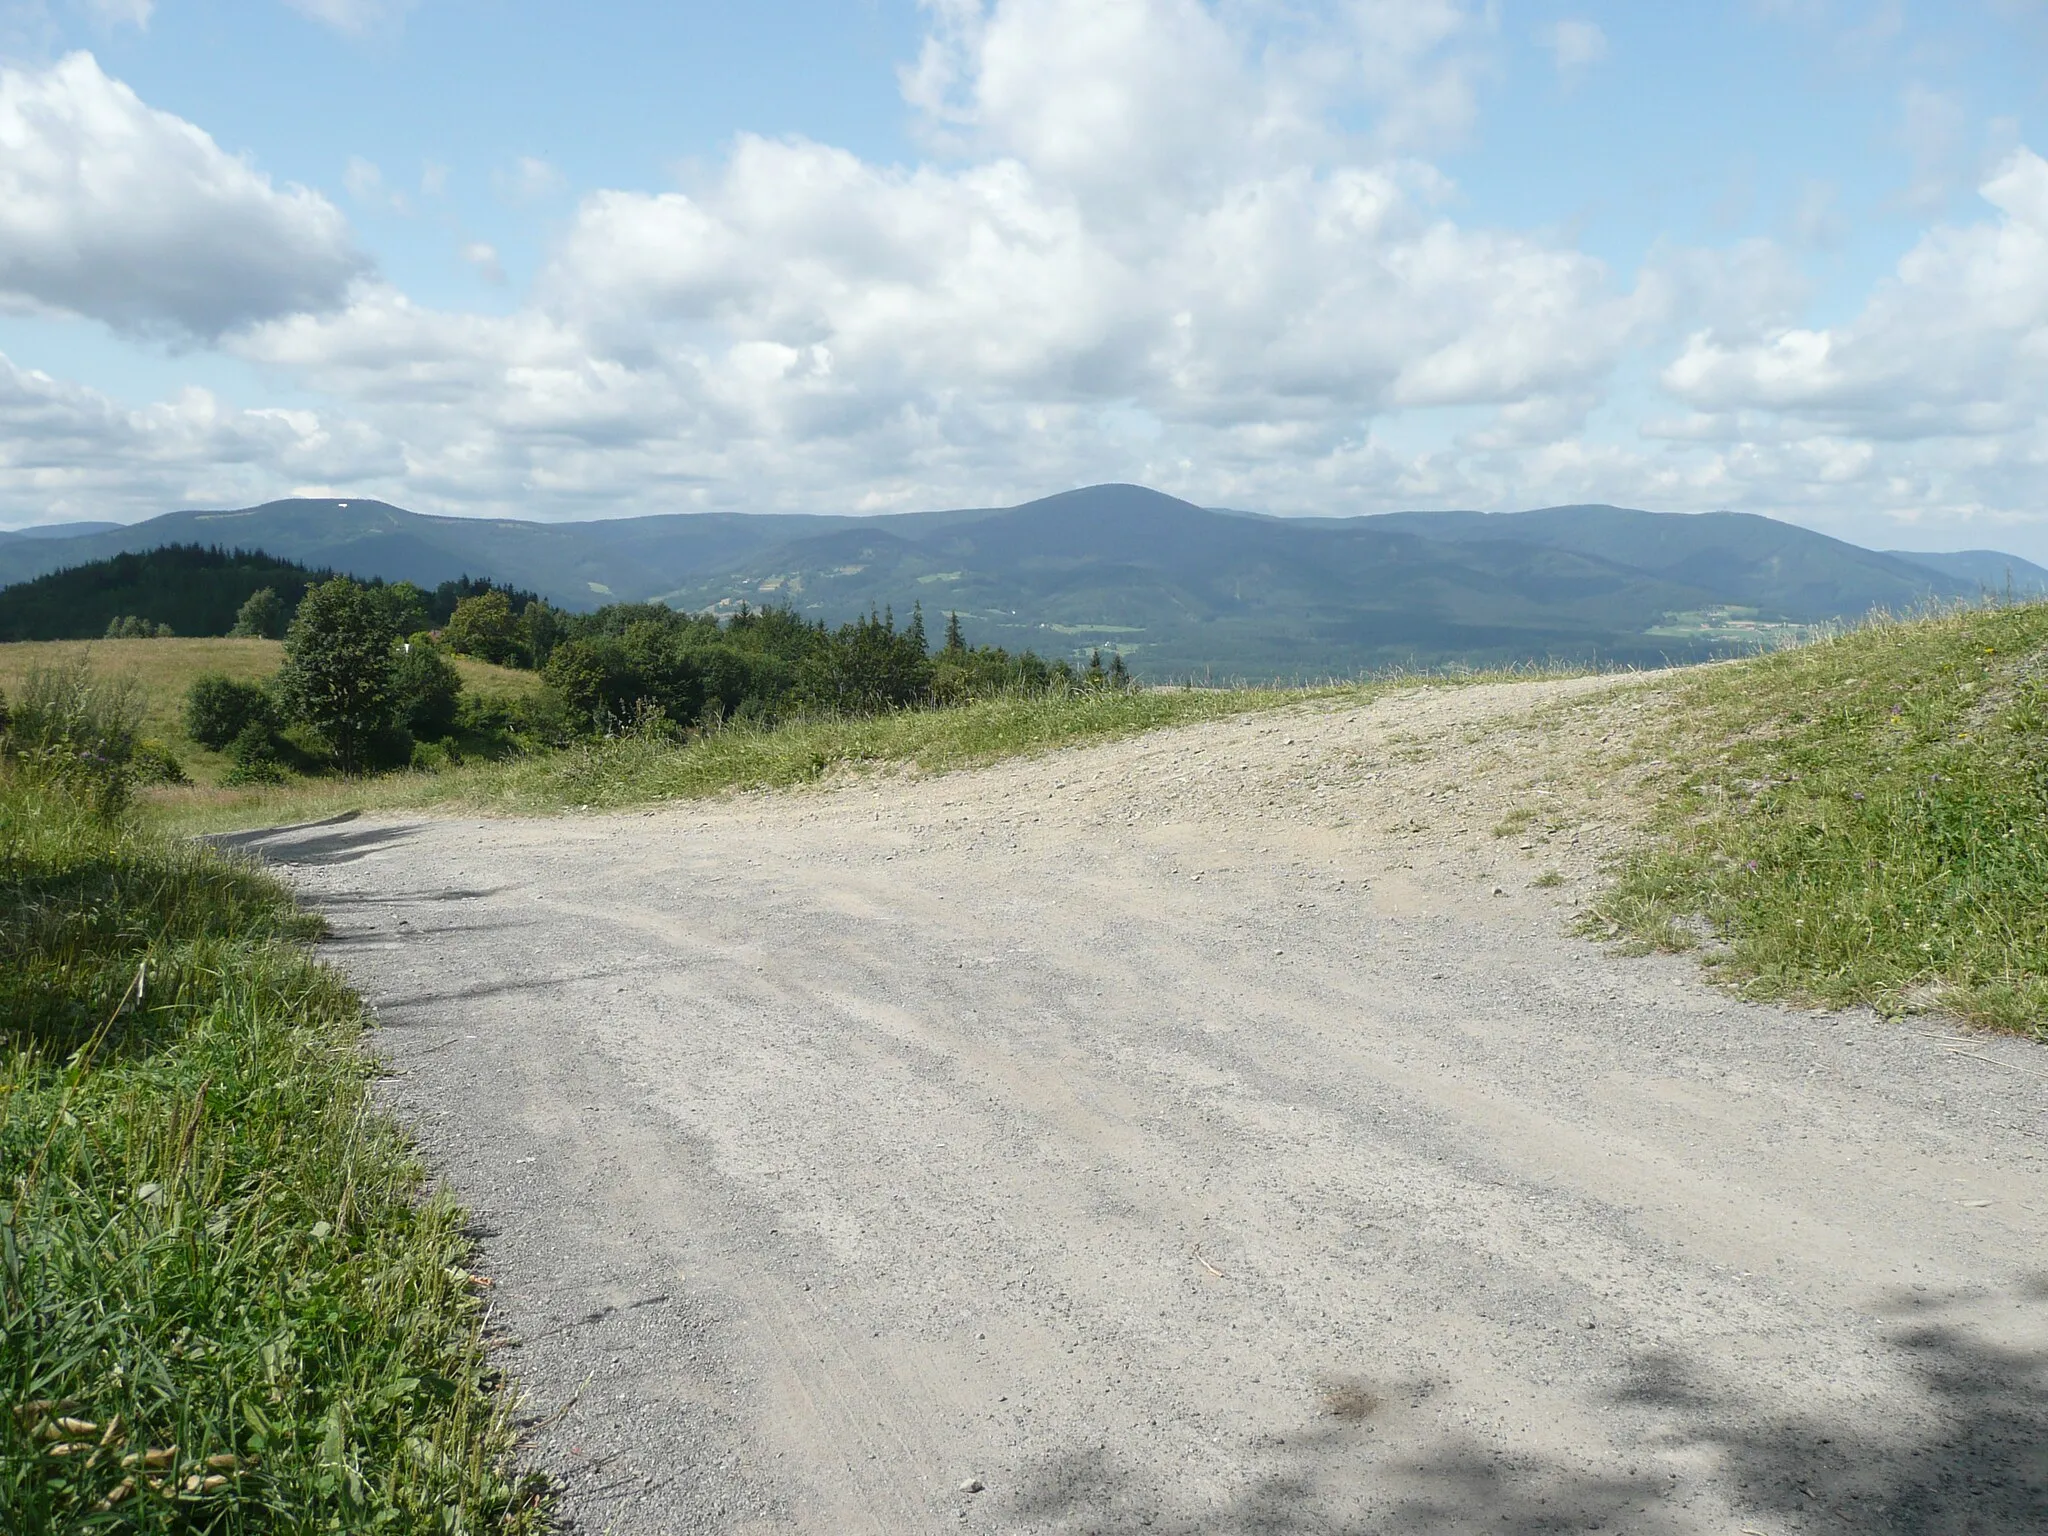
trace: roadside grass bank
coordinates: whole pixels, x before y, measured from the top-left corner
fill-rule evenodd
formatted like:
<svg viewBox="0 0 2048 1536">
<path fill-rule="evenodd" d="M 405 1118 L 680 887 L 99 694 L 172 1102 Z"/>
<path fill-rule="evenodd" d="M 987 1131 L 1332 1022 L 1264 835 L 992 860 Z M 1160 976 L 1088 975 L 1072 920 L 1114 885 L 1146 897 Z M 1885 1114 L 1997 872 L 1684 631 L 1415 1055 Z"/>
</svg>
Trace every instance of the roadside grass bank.
<svg viewBox="0 0 2048 1536">
<path fill-rule="evenodd" d="M 2030 604 L 1875 622 L 1825 642 L 1683 674 L 1659 686 L 1663 717 L 1638 737 L 1638 747 L 1670 763 L 1644 847 L 1624 860 L 1615 885 L 1590 911 L 1589 926 L 1671 951 L 1705 947 L 1708 967 L 1750 995 L 1839 1006 L 1864 1003 L 1890 1015 L 1935 1007 L 1976 1023 L 2048 1038 L 2048 605 Z"/>
<path fill-rule="evenodd" d="M 668 799 L 699 798 L 728 791 L 785 788 L 817 781 L 839 772 L 904 771 L 938 772 L 1175 725 L 1268 709 L 1358 689 L 1268 689 L 1217 690 L 1104 690 L 1015 692 L 948 706 L 861 716 L 792 721 L 769 727 L 738 722 L 679 741 L 651 732 L 629 732 L 513 759 L 351 781 L 333 780 L 232 789 L 166 788 L 147 794 L 154 819 L 170 830 L 197 832 L 307 820 L 351 810 L 445 809 L 533 815 L 568 809 L 608 809 Z"/>
<path fill-rule="evenodd" d="M 1364 703 L 1397 689 L 1540 680 L 1581 675 L 1584 669 L 1527 667 L 1438 674 L 1403 673 L 1317 686 L 1016 690 L 954 704 L 865 715 L 792 720 L 766 726 L 737 721 L 678 740 L 657 732 L 631 731 L 519 757 L 355 780 L 308 780 L 282 786 L 152 788 L 144 796 L 153 821 L 168 830 L 189 834 L 294 823 L 355 811 L 429 810 L 516 814 L 609 809 L 740 791 L 792 788 L 848 773 L 945 772 L 1172 727 L 1303 705 Z"/>
<path fill-rule="evenodd" d="M 0 1529 L 24 1532 L 515 1532 L 539 1528 L 533 1492 L 508 1471 L 511 1433 L 479 1339 L 482 1307 L 468 1273 L 462 1212 L 441 1196 L 423 1197 L 423 1170 L 396 1127 L 372 1107 L 359 1001 L 302 947 L 315 928 L 272 881 L 201 846 L 175 843 L 132 817 L 109 817 L 19 759 L 0 768 Z"/>
</svg>

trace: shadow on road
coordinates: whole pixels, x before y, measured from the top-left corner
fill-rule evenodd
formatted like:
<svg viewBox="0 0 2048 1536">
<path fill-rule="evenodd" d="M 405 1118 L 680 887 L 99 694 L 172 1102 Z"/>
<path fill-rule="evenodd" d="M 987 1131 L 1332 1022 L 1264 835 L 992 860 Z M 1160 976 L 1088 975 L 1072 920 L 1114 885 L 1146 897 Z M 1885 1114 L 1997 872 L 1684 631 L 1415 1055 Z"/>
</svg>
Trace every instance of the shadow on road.
<svg viewBox="0 0 2048 1536">
<path fill-rule="evenodd" d="M 323 830 L 353 819 L 353 815 L 320 823 L 215 835 L 209 839 L 215 846 L 256 856 L 269 863 L 297 866 L 332 865 L 356 861 L 377 850 L 406 841 L 421 830 L 422 823 L 370 827 L 347 831 Z"/>
<path fill-rule="evenodd" d="M 1605 1406 L 1639 1413 L 1643 1458 L 1604 1474 L 1528 1458 L 1461 1436 L 1420 1457 L 1386 1449 L 1370 1423 L 1341 1424 L 1333 1415 L 1284 1441 L 1285 1471 L 1272 1473 L 1219 1507 L 1179 1508 L 1152 1492 L 1176 1477 L 1139 1475 L 1097 1448 L 1040 1463 L 1013 1500 L 1019 1518 L 1060 1530 L 1200 1536 L 1283 1536 L 1314 1531 L 1446 1536 L 1453 1532 L 1552 1533 L 1717 1528 L 1708 1509 L 1689 1518 L 1680 1506 L 1699 1488 L 1650 1469 L 1656 1451 L 1708 1451 L 1720 1498 L 1761 1532 L 1830 1531 L 1886 1536 L 2035 1536 L 2048 1530 L 2048 1353 L 2001 1350 L 1945 1319 L 1948 1301 L 1901 1296 L 1888 1309 L 1895 1323 L 1887 1343 L 1921 1392 L 1919 1411 L 1816 1418 L 1779 1413 L 1769 1399 L 1710 1386 L 1697 1366 L 1667 1352 L 1632 1359 L 1625 1384 L 1600 1399 Z M 2048 1303 L 2048 1276 L 2021 1285 L 2013 1299 L 2034 1308 Z"/>
</svg>

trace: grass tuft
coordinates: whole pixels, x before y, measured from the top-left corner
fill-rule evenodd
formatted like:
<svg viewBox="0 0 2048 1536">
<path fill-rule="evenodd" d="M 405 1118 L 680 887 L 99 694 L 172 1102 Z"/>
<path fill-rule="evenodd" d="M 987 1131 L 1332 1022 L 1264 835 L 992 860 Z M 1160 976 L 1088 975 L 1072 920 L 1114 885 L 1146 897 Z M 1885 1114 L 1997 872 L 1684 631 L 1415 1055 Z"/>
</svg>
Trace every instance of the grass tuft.
<svg viewBox="0 0 2048 1536">
<path fill-rule="evenodd" d="M 1687 948 L 1713 936 L 1708 962 L 1752 995 L 1874 1007 L 1891 1014 L 1935 1006 L 1980 1023 L 2048 1037 L 2048 677 L 2048 605 L 2024 605 L 1875 623 L 1817 645 L 1691 673 L 1668 687 L 1669 713 L 1646 744 L 1682 769 L 1667 778 L 1650 845 L 1629 860 L 1589 921 L 1663 949 Z"/>
</svg>

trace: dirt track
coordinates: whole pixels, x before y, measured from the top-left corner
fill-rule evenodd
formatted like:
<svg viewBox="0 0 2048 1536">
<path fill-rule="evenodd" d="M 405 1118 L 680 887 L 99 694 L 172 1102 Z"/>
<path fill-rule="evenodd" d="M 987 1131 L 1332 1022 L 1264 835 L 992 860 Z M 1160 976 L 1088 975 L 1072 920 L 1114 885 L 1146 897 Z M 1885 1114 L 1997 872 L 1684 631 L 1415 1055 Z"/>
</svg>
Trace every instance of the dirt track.
<svg viewBox="0 0 2048 1536">
<path fill-rule="evenodd" d="M 1174 732 L 992 769 L 590 819 L 335 824 L 252 837 L 333 924 L 329 952 L 379 1008 L 397 1103 L 484 1227 L 505 1353 L 579 1531 L 1742 1532 L 2036 1532 L 2048 1527 L 2048 1053 L 2016 1041 L 1747 1005 L 1704 987 L 1689 959 L 1620 959 L 1566 935 L 1571 903 L 1615 828 L 1578 747 L 1492 722 L 1591 683 L 1457 691 Z M 1538 808 L 1526 831 L 1489 832 L 1516 805 Z"/>
</svg>

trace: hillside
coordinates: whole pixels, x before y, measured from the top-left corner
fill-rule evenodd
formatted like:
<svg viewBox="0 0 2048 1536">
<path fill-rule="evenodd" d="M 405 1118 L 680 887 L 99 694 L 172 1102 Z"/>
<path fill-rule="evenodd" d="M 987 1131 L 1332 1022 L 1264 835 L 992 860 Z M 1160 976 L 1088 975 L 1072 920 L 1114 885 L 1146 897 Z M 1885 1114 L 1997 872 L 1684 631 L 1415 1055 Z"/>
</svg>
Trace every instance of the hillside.
<svg viewBox="0 0 2048 1536">
<path fill-rule="evenodd" d="M 559 524 L 422 516 L 377 501 L 300 499 L 230 512 L 185 511 L 96 535 L 0 542 L 0 581 L 17 582 L 63 565 L 173 542 L 227 544 L 366 576 L 433 586 L 461 575 L 489 576 L 578 609 L 637 599 L 728 611 L 740 605 L 783 604 L 832 623 L 876 607 L 961 613 L 979 640 L 1056 655 L 1114 646 L 1149 676 L 1314 677 L 1388 666 L 1557 659 L 1649 665 L 1730 653 L 1880 607 L 1896 611 L 1996 590 L 2048 590 L 2048 571 L 1994 551 L 1929 557 L 1874 551 L 1749 514 L 1672 515 L 1590 505 L 1511 514 L 1403 513 L 1351 518 L 1283 519 L 1201 507 L 1136 486 L 1096 486 L 1010 507 L 871 517 L 698 514 Z"/>
<path fill-rule="evenodd" d="M 260 553 L 174 545 L 67 567 L 0 590 L 0 642 L 85 639 L 103 637 L 111 620 L 131 615 L 168 628 L 179 636 L 226 635 L 248 596 L 265 587 L 275 590 L 287 609 L 296 605 L 307 584 L 328 574 Z"/>
</svg>

